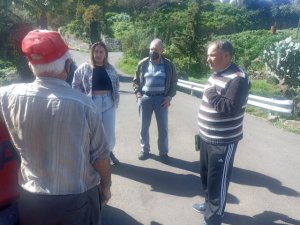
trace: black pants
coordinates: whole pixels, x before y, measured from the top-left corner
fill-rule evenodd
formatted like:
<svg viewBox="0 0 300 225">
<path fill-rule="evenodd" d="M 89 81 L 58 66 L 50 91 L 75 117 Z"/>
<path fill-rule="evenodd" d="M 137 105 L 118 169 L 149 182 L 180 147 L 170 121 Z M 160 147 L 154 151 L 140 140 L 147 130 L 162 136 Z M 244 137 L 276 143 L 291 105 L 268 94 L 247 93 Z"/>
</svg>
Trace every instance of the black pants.
<svg viewBox="0 0 300 225">
<path fill-rule="evenodd" d="M 21 188 L 20 195 L 19 203 L 20 225 L 101 225 L 101 199 L 98 187 L 95 187 L 85 192 L 80 194 L 62 195 L 43 195 L 35 194 L 28 192 Z"/>
<path fill-rule="evenodd" d="M 234 157 L 238 142 L 233 143 L 226 145 L 214 145 L 206 143 L 202 139 L 201 143 L 200 154 L 200 172 L 202 184 L 205 194 L 205 200 L 207 208 L 204 214 L 205 221 L 210 225 L 220 225 L 223 217 L 225 208 L 228 189 L 231 173 L 233 165 Z"/>
</svg>

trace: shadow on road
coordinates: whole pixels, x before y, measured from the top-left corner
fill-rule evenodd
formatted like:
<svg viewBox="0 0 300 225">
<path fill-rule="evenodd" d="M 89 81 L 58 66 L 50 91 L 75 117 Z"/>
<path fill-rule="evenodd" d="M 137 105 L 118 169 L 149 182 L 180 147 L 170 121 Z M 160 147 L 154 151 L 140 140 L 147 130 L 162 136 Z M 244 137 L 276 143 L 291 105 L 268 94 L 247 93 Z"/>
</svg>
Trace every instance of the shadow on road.
<svg viewBox="0 0 300 225">
<path fill-rule="evenodd" d="M 112 173 L 130 179 L 146 184 L 151 185 L 153 191 L 179 196 L 184 196 L 188 197 L 197 196 L 204 196 L 203 190 L 201 186 L 201 182 L 200 177 L 190 174 L 185 175 L 181 174 L 177 174 L 165 171 L 150 168 L 146 168 L 124 163 L 122 163 L 117 167 L 112 167 Z M 167 165 L 181 169 L 199 174 L 199 161 L 192 162 L 188 162 L 177 158 L 170 157 L 170 163 Z M 227 203 L 234 204 L 239 204 L 239 199 L 232 194 L 228 193 L 227 199 Z M 160 161 L 160 157 L 152 154 L 151 153 L 150 158 L 155 160 Z"/>
<path fill-rule="evenodd" d="M 191 162 L 183 160 L 177 158 L 169 157 L 169 163 L 166 164 L 169 166 L 170 166 L 184 170 L 199 174 L 200 170 L 200 163 L 199 159 L 198 161 Z M 156 161 L 161 161 L 160 157 L 156 155 L 150 154 L 150 158 Z"/>
<path fill-rule="evenodd" d="M 238 198 L 233 195 L 229 193 L 227 195 L 226 203 L 231 204 L 239 204 L 240 202 Z M 229 190 L 230 192 L 230 187 Z"/>
<path fill-rule="evenodd" d="M 281 224 L 282 225 L 286 224 L 299 225 L 300 221 L 289 217 L 283 214 L 278 213 L 269 211 L 265 211 L 262 213 L 258 214 L 253 217 L 225 212 L 223 223 L 233 225 L 277 225 Z M 102 225 L 142 225 L 142 224 L 126 213 L 124 211 L 114 207 L 108 205 L 103 208 L 102 214 Z M 161 224 L 152 220 L 151 225 L 161 225 Z"/>
<path fill-rule="evenodd" d="M 231 181 L 239 184 L 251 186 L 264 187 L 266 188 L 273 193 L 280 195 L 292 196 L 296 197 L 300 196 L 300 193 L 290 188 L 283 186 L 279 180 L 257 172 L 244 169 L 235 167 L 233 169 Z"/>
<path fill-rule="evenodd" d="M 300 221 L 298 220 L 293 219 L 285 215 L 279 213 L 268 211 L 264 211 L 263 213 L 255 215 L 256 216 L 252 217 L 230 213 L 225 213 L 223 221 L 224 223 L 232 225 L 277 225 L 282 224 L 280 225 L 287 224 L 299 225 Z"/>
<path fill-rule="evenodd" d="M 152 220 L 150 225 L 163 225 L 159 223 L 154 221 L 153 222 Z"/>
<path fill-rule="evenodd" d="M 128 164 L 122 163 L 117 167 L 112 167 L 112 173 L 124 177 L 143 183 L 150 185 L 152 187 L 152 191 L 164 193 L 177 196 L 191 197 L 201 195 L 201 186 L 199 177 L 191 174 L 178 174 L 166 171 L 150 168 L 146 168 Z"/>
<path fill-rule="evenodd" d="M 144 224 L 140 223 L 126 213 L 124 211 L 117 208 L 112 207 L 108 205 L 107 205 L 103 208 L 102 215 L 102 225 L 142 225 Z"/>
</svg>

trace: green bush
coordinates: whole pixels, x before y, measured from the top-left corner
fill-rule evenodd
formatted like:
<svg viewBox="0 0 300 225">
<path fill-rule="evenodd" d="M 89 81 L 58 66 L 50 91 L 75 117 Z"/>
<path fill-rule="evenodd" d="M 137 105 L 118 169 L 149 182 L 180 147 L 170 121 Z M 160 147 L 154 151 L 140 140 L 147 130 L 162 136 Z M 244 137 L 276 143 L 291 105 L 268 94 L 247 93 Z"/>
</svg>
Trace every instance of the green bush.
<svg viewBox="0 0 300 225">
<path fill-rule="evenodd" d="M 235 50 L 235 62 L 239 65 L 247 70 L 260 70 L 264 68 L 264 63 L 262 60 L 263 51 L 272 44 L 285 38 L 289 35 L 284 32 L 279 32 L 275 35 L 271 34 L 268 30 L 257 30 L 255 31 L 247 31 L 230 35 L 225 35 L 221 36 L 213 37 L 213 40 L 220 39 L 229 40 L 233 43 Z"/>
<path fill-rule="evenodd" d="M 122 68 L 122 71 L 128 75 L 133 76 L 135 73 L 139 60 L 135 58 L 127 56 L 123 57 L 118 63 L 118 65 L 117 63 L 118 68 Z"/>
<path fill-rule="evenodd" d="M 7 77 L 8 75 L 16 72 L 16 68 L 15 66 L 12 62 L 8 61 L 0 60 L 0 79 L 3 79 Z"/>
<path fill-rule="evenodd" d="M 4 61 L 0 59 L 0 69 L 3 69 L 9 67 L 14 67 L 13 63 L 9 61 Z"/>
<path fill-rule="evenodd" d="M 88 36 L 86 32 L 85 31 L 84 25 L 82 20 L 79 20 L 77 19 L 72 21 L 64 27 L 63 28 L 62 30 L 63 34 L 72 34 L 76 36 L 74 37 L 80 38 L 84 40 L 88 40 Z"/>
<path fill-rule="evenodd" d="M 230 4 L 214 3 L 212 9 L 202 12 L 202 20 L 203 28 L 208 32 L 206 33 L 211 33 L 219 35 L 226 34 L 241 32 L 247 30 L 259 29 L 260 25 L 257 19 L 258 15 L 258 11 L 250 11 L 243 7 L 239 7 Z"/>
</svg>

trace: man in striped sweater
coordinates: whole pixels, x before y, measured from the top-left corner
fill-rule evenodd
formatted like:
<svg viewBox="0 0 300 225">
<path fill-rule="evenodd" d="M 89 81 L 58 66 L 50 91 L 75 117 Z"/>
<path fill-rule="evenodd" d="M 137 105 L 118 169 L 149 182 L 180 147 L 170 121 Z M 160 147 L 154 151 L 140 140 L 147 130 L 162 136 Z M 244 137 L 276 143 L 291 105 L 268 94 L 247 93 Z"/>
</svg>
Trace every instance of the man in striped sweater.
<svg viewBox="0 0 300 225">
<path fill-rule="evenodd" d="M 243 138 L 243 119 L 248 96 L 250 87 L 250 83 L 245 73 L 236 65 L 232 61 L 234 50 L 232 44 L 228 41 L 215 41 L 209 45 L 207 53 L 208 54 L 207 61 L 213 73 L 209 78 L 207 87 L 204 90 L 201 104 L 198 115 L 198 124 L 200 137 L 201 141 L 200 146 L 200 172 L 202 184 L 205 194 L 205 202 L 200 204 L 193 204 L 195 210 L 204 214 L 204 225 L 220 225 L 223 217 L 226 203 L 226 199 L 235 153 L 238 143 Z"/>
</svg>

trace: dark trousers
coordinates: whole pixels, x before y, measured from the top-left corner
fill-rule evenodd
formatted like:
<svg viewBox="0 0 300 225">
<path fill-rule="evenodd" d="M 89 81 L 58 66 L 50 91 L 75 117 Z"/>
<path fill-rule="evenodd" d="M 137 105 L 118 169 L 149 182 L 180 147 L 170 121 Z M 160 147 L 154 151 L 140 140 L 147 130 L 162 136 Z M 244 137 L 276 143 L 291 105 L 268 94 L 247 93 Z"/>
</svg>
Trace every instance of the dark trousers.
<svg viewBox="0 0 300 225">
<path fill-rule="evenodd" d="M 62 195 L 44 195 L 34 194 L 27 191 L 21 188 L 20 195 L 19 203 L 20 225 L 101 225 L 101 199 L 99 191 L 97 187 L 95 187 L 85 192 L 80 194 Z"/>
<path fill-rule="evenodd" d="M 206 143 L 202 139 L 200 150 L 200 172 L 202 184 L 205 194 L 205 200 L 207 208 L 204 214 L 205 221 L 210 225 L 220 225 L 223 217 L 225 208 L 228 189 L 231 173 L 233 165 L 234 157 L 238 142 L 233 143 L 226 145 L 214 145 Z"/>
</svg>

